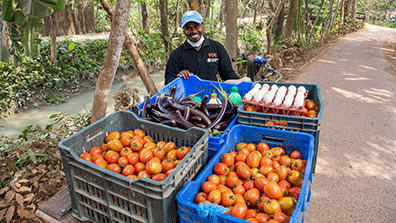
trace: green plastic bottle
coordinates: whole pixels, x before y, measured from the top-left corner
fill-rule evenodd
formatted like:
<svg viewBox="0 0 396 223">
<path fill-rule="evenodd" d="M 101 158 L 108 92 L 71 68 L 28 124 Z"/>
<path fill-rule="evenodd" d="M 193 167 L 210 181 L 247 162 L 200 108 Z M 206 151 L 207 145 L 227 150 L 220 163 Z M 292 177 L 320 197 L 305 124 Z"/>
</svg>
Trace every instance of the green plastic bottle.
<svg viewBox="0 0 396 223">
<path fill-rule="evenodd" d="M 238 88 L 237 86 L 233 86 L 232 89 L 231 94 L 230 92 L 229 96 L 231 100 L 234 104 L 242 104 L 242 98 L 240 94 L 238 92 Z"/>
<path fill-rule="evenodd" d="M 200 97 L 196 96 L 192 99 L 194 100 L 198 102 L 198 103 L 202 103 L 202 99 Z"/>
</svg>

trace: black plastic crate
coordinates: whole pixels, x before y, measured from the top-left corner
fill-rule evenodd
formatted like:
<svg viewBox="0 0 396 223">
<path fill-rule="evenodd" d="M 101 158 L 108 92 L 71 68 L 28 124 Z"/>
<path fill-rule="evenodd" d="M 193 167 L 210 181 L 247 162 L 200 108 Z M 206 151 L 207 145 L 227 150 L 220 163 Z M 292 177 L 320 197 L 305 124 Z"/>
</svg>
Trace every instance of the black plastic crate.
<svg viewBox="0 0 396 223">
<path fill-rule="evenodd" d="M 194 179 L 206 165 L 208 160 L 208 131 L 200 128 L 192 128 L 188 130 L 177 129 L 138 119 L 134 113 L 126 111 L 121 111 L 111 114 L 58 143 L 60 149 L 62 160 L 72 204 L 72 215 L 80 221 L 105 222 L 176 222 L 178 218 L 176 195 L 186 182 Z M 156 181 L 146 178 L 141 178 L 134 180 L 100 167 L 84 160 L 78 156 L 83 152 L 88 152 L 93 147 L 103 144 L 107 135 L 111 132 L 133 130 L 137 128 L 142 129 L 148 135 L 152 137 L 155 142 L 162 141 L 173 141 L 177 147 L 186 146 L 192 146 L 191 150 L 181 162 L 177 165 L 172 173 L 163 181 Z"/>
</svg>

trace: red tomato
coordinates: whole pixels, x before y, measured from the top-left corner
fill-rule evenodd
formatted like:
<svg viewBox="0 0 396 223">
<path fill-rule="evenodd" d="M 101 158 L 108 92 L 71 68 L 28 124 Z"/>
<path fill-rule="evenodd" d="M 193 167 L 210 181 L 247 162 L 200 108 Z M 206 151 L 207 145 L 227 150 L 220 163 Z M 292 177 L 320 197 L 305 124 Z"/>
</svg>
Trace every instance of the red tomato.
<svg viewBox="0 0 396 223">
<path fill-rule="evenodd" d="M 225 163 L 228 167 L 232 167 L 230 166 L 234 165 L 234 161 L 235 163 L 233 155 L 230 153 L 224 153 L 221 157 L 221 162 Z"/>
<path fill-rule="evenodd" d="M 222 196 L 220 191 L 216 189 L 214 190 L 212 190 L 209 194 L 207 198 L 208 201 L 212 203 L 220 204 Z"/>
<path fill-rule="evenodd" d="M 256 188 L 252 188 L 245 192 L 244 197 L 246 201 L 246 204 L 250 207 L 255 207 L 257 203 L 257 201 L 260 197 L 260 191 Z"/>
<path fill-rule="evenodd" d="M 288 194 L 297 200 L 299 199 L 301 188 L 299 187 L 293 187 L 288 190 Z"/>
<path fill-rule="evenodd" d="M 277 200 L 273 199 L 272 200 L 268 200 L 263 206 L 263 210 L 266 214 L 271 215 L 272 215 L 277 212 L 281 212 L 281 208 Z"/>
<path fill-rule="evenodd" d="M 227 207 L 234 205 L 235 201 L 235 197 L 233 193 L 234 192 L 228 191 L 224 191 L 226 192 L 222 192 L 221 203 L 222 206 Z"/>
<path fill-rule="evenodd" d="M 121 156 L 118 160 L 118 162 L 117 162 L 120 167 L 123 168 L 127 165 L 128 165 L 128 159 L 125 157 Z"/>
<path fill-rule="evenodd" d="M 300 152 L 296 150 L 294 151 L 290 154 L 290 158 L 293 159 L 302 159 L 302 155 L 301 152 Z"/>
<path fill-rule="evenodd" d="M 128 162 L 130 164 L 134 165 L 140 161 L 139 158 L 139 154 L 137 153 L 133 153 L 127 156 Z"/>
<path fill-rule="evenodd" d="M 262 157 L 261 153 L 257 151 L 254 151 L 250 153 L 247 157 L 247 158 L 246 162 L 248 166 L 252 168 L 256 168 L 259 167 L 260 162 Z"/>
<path fill-rule="evenodd" d="M 184 147 L 180 147 L 177 153 L 178 158 L 181 160 L 187 155 L 190 150 L 191 149 L 188 149 L 192 147 L 188 147 L 182 146 Z"/>
<path fill-rule="evenodd" d="M 149 162 L 148 162 L 146 166 L 146 170 L 148 174 L 153 175 L 158 174 L 162 172 L 162 166 L 160 162 L 156 161 L 151 161 Z"/>
<path fill-rule="evenodd" d="M 268 184 L 264 186 L 264 191 L 265 195 L 272 199 L 278 199 L 284 196 L 281 189 L 277 183 L 275 182 L 269 182 Z"/>
<path fill-rule="evenodd" d="M 124 147 L 120 152 L 120 156 L 123 157 L 127 157 L 134 152 L 132 150 L 130 147 Z"/>
<path fill-rule="evenodd" d="M 250 177 L 252 176 L 252 174 L 251 170 L 248 165 L 244 164 L 245 165 L 240 165 L 237 169 L 238 176 L 242 179 L 245 180 Z"/>
<path fill-rule="evenodd" d="M 194 202 L 196 204 L 205 203 L 207 200 L 207 195 L 203 192 L 198 193 L 195 197 Z"/>
<path fill-rule="evenodd" d="M 214 182 L 217 186 L 218 185 L 220 184 L 220 177 L 218 175 L 214 174 L 212 175 L 210 175 L 207 180 L 208 181 Z"/>
<path fill-rule="evenodd" d="M 80 155 L 80 159 L 81 157 L 84 161 L 85 160 L 89 162 L 92 162 L 91 157 L 92 159 L 92 155 L 90 153 L 84 152 Z"/>
<path fill-rule="evenodd" d="M 107 168 L 109 170 L 116 173 L 120 173 L 121 172 L 121 168 L 118 164 L 112 163 L 108 165 Z"/>
<path fill-rule="evenodd" d="M 152 150 L 147 148 L 143 149 L 139 152 L 139 158 L 141 162 L 145 164 L 153 158 L 154 154 Z"/>
<path fill-rule="evenodd" d="M 174 169 L 176 165 L 175 164 L 173 160 L 169 159 L 164 159 L 166 160 L 163 160 L 161 164 L 162 164 L 162 168 L 164 173 L 168 171 L 169 170 Z"/>
<path fill-rule="evenodd" d="M 212 191 L 217 189 L 217 185 L 216 184 L 212 182 L 207 181 L 203 183 L 201 189 L 202 187 L 202 191 L 206 193 L 204 194 L 208 194 Z"/>
<path fill-rule="evenodd" d="M 214 166 L 213 171 L 214 173 L 218 175 L 224 175 L 228 173 L 229 171 L 229 170 L 228 166 L 224 163 L 218 163 Z"/>
<path fill-rule="evenodd" d="M 248 207 L 247 206 L 245 203 L 237 203 L 231 208 L 230 213 L 230 215 L 241 219 L 245 219 L 244 218 L 247 212 Z"/>
<path fill-rule="evenodd" d="M 93 147 L 90 151 L 89 153 L 93 156 L 93 155 L 98 154 L 102 154 L 103 152 L 101 148 L 97 147 Z"/>
<path fill-rule="evenodd" d="M 162 173 L 157 173 L 159 174 L 156 174 L 153 176 L 152 177 L 153 180 L 158 181 L 162 181 L 166 179 L 167 175 Z"/>
<path fill-rule="evenodd" d="M 134 166 L 130 164 L 129 164 L 125 166 L 122 170 L 121 174 L 125 176 L 128 176 L 134 174 Z"/>
<path fill-rule="evenodd" d="M 270 150 L 269 145 L 264 142 L 260 142 L 257 146 L 257 150 L 261 153 L 262 153 L 267 150 Z"/>
</svg>

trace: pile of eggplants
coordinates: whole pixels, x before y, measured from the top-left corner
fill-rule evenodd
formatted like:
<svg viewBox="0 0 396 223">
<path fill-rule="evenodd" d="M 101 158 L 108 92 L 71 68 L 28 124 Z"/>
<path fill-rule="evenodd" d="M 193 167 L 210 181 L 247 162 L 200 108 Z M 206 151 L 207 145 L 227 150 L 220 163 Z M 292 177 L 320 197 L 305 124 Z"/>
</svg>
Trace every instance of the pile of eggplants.
<svg viewBox="0 0 396 223">
<path fill-rule="evenodd" d="M 201 103 L 193 100 L 194 94 L 182 99 L 175 99 L 176 91 L 176 86 L 172 86 L 169 92 L 169 96 L 165 96 L 165 94 L 158 95 L 154 103 L 149 103 L 149 96 L 144 97 L 143 107 L 141 110 L 141 117 L 142 119 L 164 124 L 174 127 L 185 129 L 188 129 L 195 126 L 213 131 L 213 130 L 224 131 L 234 118 L 236 116 L 238 105 L 234 105 L 230 98 L 223 99 L 222 104 L 206 104 L 209 98 L 209 94 L 204 96 Z"/>
</svg>

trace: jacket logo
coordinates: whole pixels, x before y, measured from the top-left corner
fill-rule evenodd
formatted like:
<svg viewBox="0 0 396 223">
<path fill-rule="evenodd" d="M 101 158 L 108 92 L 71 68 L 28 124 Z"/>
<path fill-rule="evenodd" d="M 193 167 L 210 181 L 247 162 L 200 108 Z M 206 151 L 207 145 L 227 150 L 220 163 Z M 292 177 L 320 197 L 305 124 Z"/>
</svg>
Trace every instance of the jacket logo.
<svg viewBox="0 0 396 223">
<path fill-rule="evenodd" d="M 208 56 L 211 58 L 216 58 L 217 57 L 217 53 L 208 53 Z"/>
</svg>

